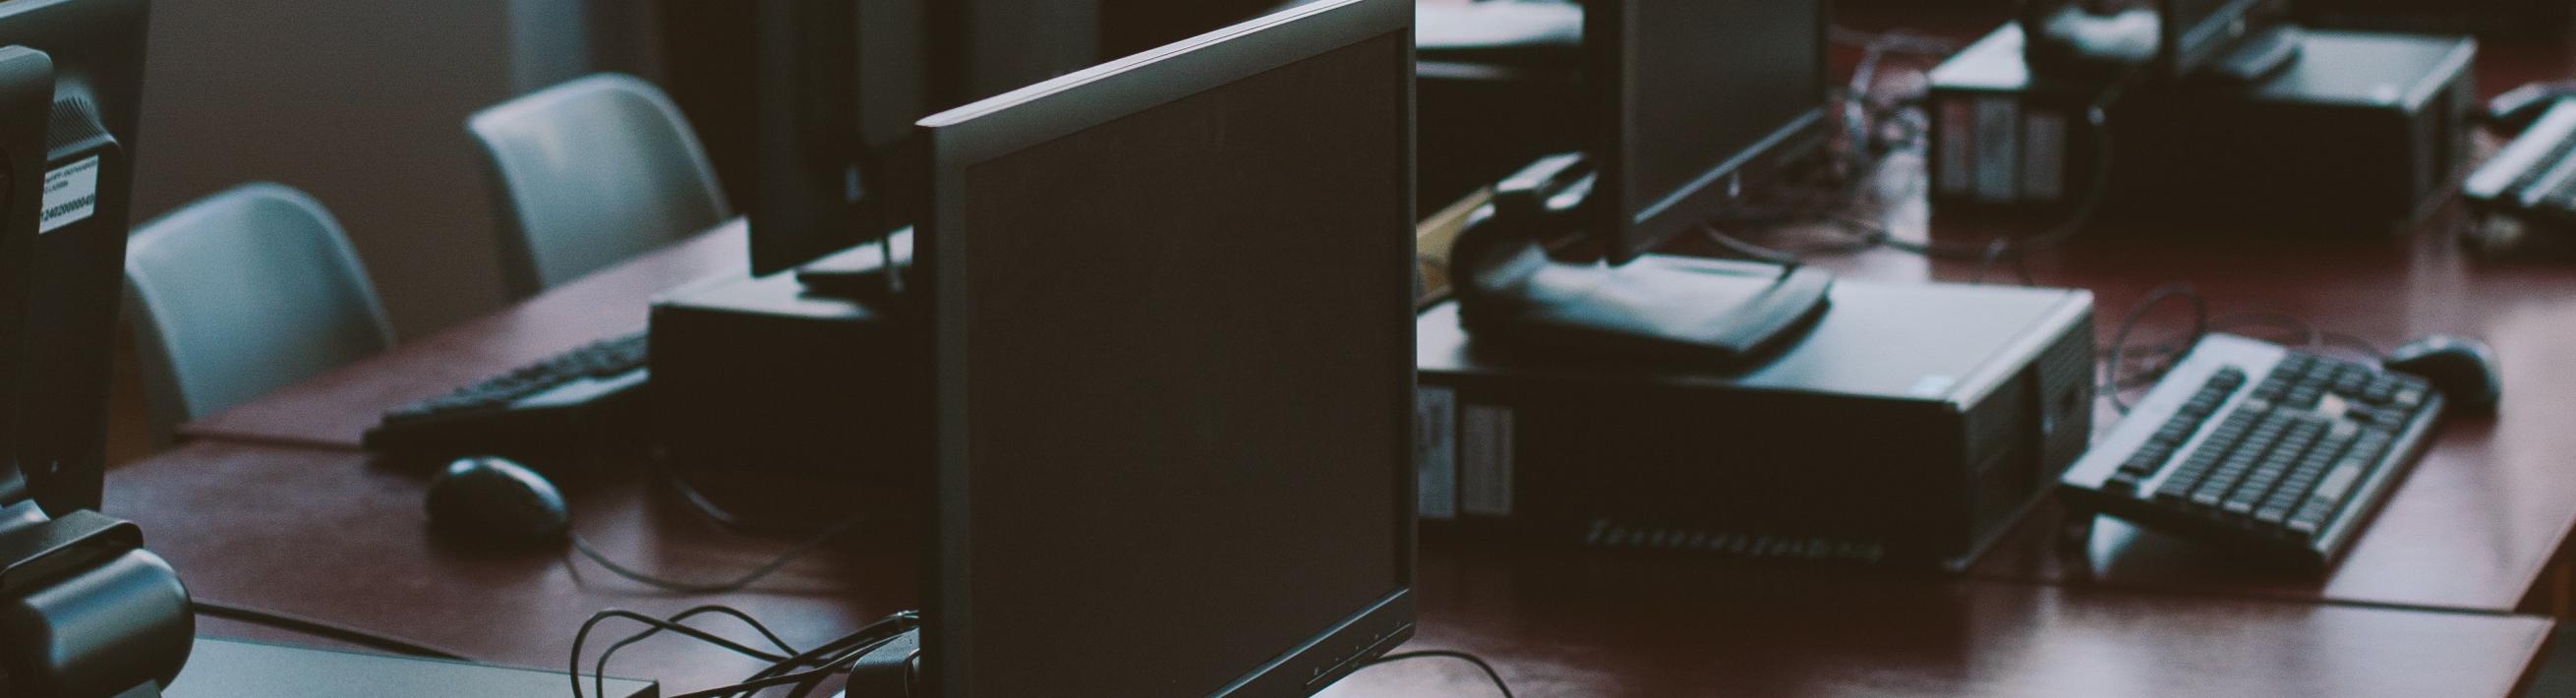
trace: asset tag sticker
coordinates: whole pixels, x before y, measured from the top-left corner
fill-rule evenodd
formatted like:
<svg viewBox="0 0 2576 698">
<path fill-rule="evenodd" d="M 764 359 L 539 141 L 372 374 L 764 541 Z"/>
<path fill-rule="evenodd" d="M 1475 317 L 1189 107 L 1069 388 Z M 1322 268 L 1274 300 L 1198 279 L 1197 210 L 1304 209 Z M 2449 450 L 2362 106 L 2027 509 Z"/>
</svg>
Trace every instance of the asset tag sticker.
<svg viewBox="0 0 2576 698">
<path fill-rule="evenodd" d="M 38 232 L 45 233 L 91 217 L 95 212 L 101 164 L 100 157 L 92 156 L 46 173 L 41 200 L 43 206 Z"/>
</svg>

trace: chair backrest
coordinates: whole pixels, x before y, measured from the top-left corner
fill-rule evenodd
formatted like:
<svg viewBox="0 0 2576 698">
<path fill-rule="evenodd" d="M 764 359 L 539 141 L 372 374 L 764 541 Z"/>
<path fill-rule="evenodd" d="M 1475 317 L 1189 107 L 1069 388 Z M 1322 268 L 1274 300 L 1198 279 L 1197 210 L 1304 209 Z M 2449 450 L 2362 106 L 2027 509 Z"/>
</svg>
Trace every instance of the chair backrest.
<svg viewBox="0 0 2576 698">
<path fill-rule="evenodd" d="M 710 164 L 685 117 L 658 88 L 636 77 L 611 73 L 580 78 L 485 109 L 469 117 L 468 126 L 482 144 L 495 191 L 501 267 L 506 291 L 515 300 L 713 227 L 732 216 Z"/>
<path fill-rule="evenodd" d="M 390 325 L 372 284 L 337 221 L 310 196 L 284 185 L 261 183 L 241 186 L 201 199 L 144 225 L 131 240 L 125 265 L 127 312 L 135 330 L 156 443 L 168 444 L 178 423 L 205 416 L 384 349 L 393 341 Z"/>
</svg>

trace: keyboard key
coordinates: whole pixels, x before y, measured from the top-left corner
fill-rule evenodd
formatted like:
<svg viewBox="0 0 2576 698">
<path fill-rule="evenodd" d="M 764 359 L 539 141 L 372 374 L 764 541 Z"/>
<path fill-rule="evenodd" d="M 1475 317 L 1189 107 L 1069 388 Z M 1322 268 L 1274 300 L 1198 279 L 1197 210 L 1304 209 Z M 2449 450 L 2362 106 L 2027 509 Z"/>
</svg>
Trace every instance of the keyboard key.
<svg viewBox="0 0 2576 698">
<path fill-rule="evenodd" d="M 2169 476 L 2153 495 L 2153 499 L 2160 502 L 2176 504 L 2186 501 L 2195 486 L 2196 480 L 2192 478 L 2179 477 L 2178 472 L 2175 476 Z"/>
<path fill-rule="evenodd" d="M 2122 463 L 2116 470 L 2123 473 L 2130 473 L 2140 476 L 2149 475 L 2157 471 L 2163 463 L 2164 458 L 2142 451 L 2133 455 Z"/>
<path fill-rule="evenodd" d="M 2228 367 L 2213 373 L 2205 385 L 2217 387 L 2224 391 L 2230 391 L 2242 385 L 2246 379 L 2246 375 L 2243 370 L 2233 367 Z"/>
<path fill-rule="evenodd" d="M 2360 459 L 2348 458 L 2341 462 L 2319 482 L 2307 501 L 2306 507 L 2324 507 L 2330 513 L 2333 508 L 2339 506 L 2365 473 L 2370 464 Z"/>
</svg>

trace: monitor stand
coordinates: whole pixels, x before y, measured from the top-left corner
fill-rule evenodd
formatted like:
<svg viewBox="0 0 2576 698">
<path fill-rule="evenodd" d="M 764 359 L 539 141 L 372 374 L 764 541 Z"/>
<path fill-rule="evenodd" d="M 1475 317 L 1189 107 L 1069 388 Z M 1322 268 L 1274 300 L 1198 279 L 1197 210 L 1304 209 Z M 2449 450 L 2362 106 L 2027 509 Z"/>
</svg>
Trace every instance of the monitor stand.
<svg viewBox="0 0 2576 698">
<path fill-rule="evenodd" d="M 2209 77 L 2233 84 L 2251 85 L 2272 77 L 2298 61 L 2304 44 L 2305 32 L 2296 25 L 2278 24 L 2252 32 L 2201 71 Z"/>
<path fill-rule="evenodd" d="M 905 274 L 911 269 L 913 252 L 913 227 L 903 227 L 878 240 L 862 243 L 817 259 L 794 269 L 796 277 L 810 295 L 861 301 L 886 300 L 900 293 Z M 887 262 L 890 258 L 896 273 L 890 277 Z"/>
<path fill-rule="evenodd" d="M 1562 155 L 1546 159 L 1499 184 L 1492 212 L 1464 230 L 1451 252 L 1451 271 L 1464 329 L 1474 338 L 1523 347 L 1723 365 L 1744 364 L 1804 333 L 1826 310 L 1833 276 L 1824 269 L 1649 254 L 1621 265 L 1567 263 L 1549 257 L 1540 239 L 1581 207 L 1589 183 L 1566 180 L 1577 160 Z"/>
</svg>

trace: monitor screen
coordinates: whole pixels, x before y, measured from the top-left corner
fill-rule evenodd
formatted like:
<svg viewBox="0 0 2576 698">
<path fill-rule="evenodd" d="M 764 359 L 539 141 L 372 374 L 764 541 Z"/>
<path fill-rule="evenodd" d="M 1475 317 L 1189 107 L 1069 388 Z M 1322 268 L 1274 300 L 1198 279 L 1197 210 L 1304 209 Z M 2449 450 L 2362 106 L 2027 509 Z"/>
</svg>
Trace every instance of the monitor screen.
<svg viewBox="0 0 2576 698">
<path fill-rule="evenodd" d="M 1705 220 L 1708 207 L 1734 198 L 1730 178 L 1801 130 L 1818 124 L 1826 101 L 1824 0 L 1611 0 L 1590 5 L 1586 44 L 1611 60 L 1597 62 L 1594 77 L 1610 105 L 1608 139 L 1601 151 L 1612 212 L 1611 255 L 1617 262 L 1642 252 L 1673 232 Z"/>
<path fill-rule="evenodd" d="M 1199 696 L 1241 690 L 1274 695 L 1353 659 L 1352 645 L 1391 645 L 1410 629 L 1410 612 L 1386 614 L 1408 591 L 1411 572 L 1411 8 L 1401 0 L 1326 2 L 1083 73 L 931 119 L 938 203 L 925 231 L 935 295 L 940 389 L 939 539 L 924 656 L 947 696 Z"/>
</svg>

